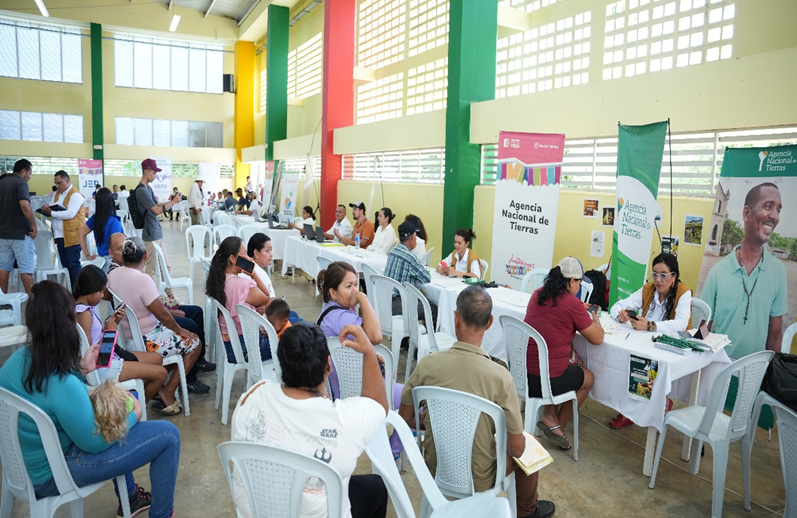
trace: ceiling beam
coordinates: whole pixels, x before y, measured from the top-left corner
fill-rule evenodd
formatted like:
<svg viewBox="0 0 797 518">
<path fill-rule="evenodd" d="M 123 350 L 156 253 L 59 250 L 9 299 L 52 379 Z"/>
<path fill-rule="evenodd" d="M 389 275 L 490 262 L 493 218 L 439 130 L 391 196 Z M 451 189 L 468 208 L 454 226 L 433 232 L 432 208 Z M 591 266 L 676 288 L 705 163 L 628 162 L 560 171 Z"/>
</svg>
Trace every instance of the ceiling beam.
<svg viewBox="0 0 797 518">
<path fill-rule="evenodd" d="M 204 14 L 204 18 L 208 18 L 207 17 L 210 13 L 216 2 L 216 0 L 211 0 L 211 2 L 206 11 Z"/>
</svg>

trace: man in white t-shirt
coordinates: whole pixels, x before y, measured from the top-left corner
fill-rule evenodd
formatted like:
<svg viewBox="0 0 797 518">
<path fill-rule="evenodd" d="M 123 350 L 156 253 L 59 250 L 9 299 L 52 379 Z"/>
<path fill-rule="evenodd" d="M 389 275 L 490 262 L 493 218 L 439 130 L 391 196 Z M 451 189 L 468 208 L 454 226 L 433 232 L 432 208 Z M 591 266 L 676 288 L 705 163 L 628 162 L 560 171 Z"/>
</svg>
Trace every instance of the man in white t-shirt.
<svg viewBox="0 0 797 518">
<path fill-rule="evenodd" d="M 324 235 L 325 239 L 332 239 L 338 243 L 342 243 L 341 238 L 350 238 L 352 237 L 353 229 L 346 216 L 346 206 L 341 204 L 336 207 L 335 216 L 336 214 L 336 220 L 332 227 Z M 337 230 L 341 237 L 340 239 L 335 233 Z"/>
<path fill-rule="evenodd" d="M 255 221 L 260 221 L 260 203 L 256 200 L 256 196 L 254 192 L 249 192 L 246 197 L 249 203 L 248 208 L 242 208 L 239 214 L 249 215 L 253 215 Z"/>
<path fill-rule="evenodd" d="M 388 407 L 384 383 L 375 351 L 362 328 L 350 325 L 345 326 L 341 334 L 341 344 L 363 354 L 362 395 L 334 401 L 325 397 L 326 381 L 331 370 L 331 358 L 323 332 L 315 325 L 291 326 L 283 333 L 277 353 L 282 371 L 282 384 L 266 381 L 257 384 L 241 396 L 232 418 L 232 440 L 252 442 L 281 448 L 317 458 L 337 469 L 343 480 L 344 518 L 364 516 L 385 517 L 387 504 L 387 493 L 382 479 L 377 475 L 352 475 L 359 458 L 376 433 L 385 433 L 384 421 Z M 310 478 L 305 486 L 299 513 L 300 518 L 322 518 L 328 516 L 326 490 L 318 478 Z M 237 516 L 252 517 L 251 508 L 240 475 L 235 471 L 233 495 Z M 301 356 L 302 362 L 288 361 Z"/>
</svg>

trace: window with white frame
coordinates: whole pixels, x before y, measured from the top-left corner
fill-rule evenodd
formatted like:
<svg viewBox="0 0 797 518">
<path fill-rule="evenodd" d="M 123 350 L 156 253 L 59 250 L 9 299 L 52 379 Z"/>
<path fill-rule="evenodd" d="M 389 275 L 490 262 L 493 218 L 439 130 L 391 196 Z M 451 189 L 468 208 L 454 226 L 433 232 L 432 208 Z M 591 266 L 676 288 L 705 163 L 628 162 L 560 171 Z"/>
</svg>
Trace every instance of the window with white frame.
<svg viewBox="0 0 797 518">
<path fill-rule="evenodd" d="M 365 0 L 360 4 L 358 14 L 358 66 L 377 69 L 401 61 L 405 56 L 406 48 L 407 0 Z"/>
<path fill-rule="evenodd" d="M 695 196 L 713 196 L 720 173 L 725 147 L 760 147 L 797 143 L 797 127 L 779 127 L 774 128 L 674 134 L 670 143 L 665 144 L 660 180 L 659 193 Z M 616 186 L 617 160 L 617 137 L 574 140 L 566 140 L 562 171 L 562 187 L 586 190 L 614 190 Z M 482 150 L 481 184 L 494 184 L 496 180 L 497 145 L 483 145 Z M 670 153 L 672 157 L 672 189 L 670 171 Z"/>
<path fill-rule="evenodd" d="M 83 83 L 82 60 L 82 37 L 80 29 L 62 26 L 39 24 L 0 17 L 0 76 L 15 78 L 75 83 Z"/>
<path fill-rule="evenodd" d="M 412 68 L 408 71 L 407 86 L 407 115 L 411 115 L 438 110 L 445 109 L 447 100 L 447 84 L 448 67 L 447 58 L 442 58 L 432 62 Z"/>
<path fill-rule="evenodd" d="M 267 70 L 265 69 L 261 71 L 260 78 L 260 112 L 265 114 L 267 103 Z"/>
<path fill-rule="evenodd" d="M 733 20 L 735 16 L 735 0 L 621 0 L 607 5 L 606 10 L 603 70 L 603 79 L 608 80 L 671 69 L 675 67 L 685 67 L 732 57 Z"/>
<path fill-rule="evenodd" d="M 502 98 L 588 83 L 591 27 L 591 12 L 587 11 L 574 16 L 570 16 L 542 26 L 508 36 L 497 41 L 496 77 L 496 98 Z"/>
<path fill-rule="evenodd" d="M 357 124 L 372 122 L 400 117 L 403 115 L 403 105 L 404 73 L 400 72 L 360 86 L 357 90 Z"/>
<path fill-rule="evenodd" d="M 224 68 L 224 52 L 221 46 L 196 43 L 177 40 L 165 40 L 117 33 L 114 37 L 114 54 L 115 86 L 190 92 L 222 94 Z"/>
<path fill-rule="evenodd" d="M 547 6 L 551 5 L 557 2 L 557 0 L 501 0 L 500 4 L 510 7 L 524 10 L 528 12 L 532 12 Z"/>
<path fill-rule="evenodd" d="M 0 139 L 7 140 L 39 141 L 48 142 L 84 143 L 83 122 L 83 116 L 81 115 L 0 110 Z"/>
<path fill-rule="evenodd" d="M 288 54 L 288 97 L 305 98 L 321 93 L 322 77 L 323 43 L 322 32 L 318 34 Z"/>
<path fill-rule="evenodd" d="M 24 158 L 30 161 L 32 166 L 32 174 L 37 175 L 46 175 L 51 176 L 61 169 L 70 173 L 78 173 L 78 158 L 46 157 L 16 156 L 0 155 L 0 172 L 9 172 L 13 171 L 14 164 L 19 160 Z"/>
<path fill-rule="evenodd" d="M 341 178 L 345 180 L 354 180 L 405 183 L 420 183 L 443 184 L 445 175 L 444 167 L 445 153 L 444 148 L 433 148 L 403 151 L 376 153 L 365 153 L 342 156 L 342 163 Z"/>
<path fill-rule="evenodd" d="M 411 57 L 448 43 L 449 13 L 449 0 L 409 0 L 410 5 L 409 16 L 409 56 Z"/>
<path fill-rule="evenodd" d="M 304 173 L 307 163 L 307 156 L 303 157 L 294 157 L 280 160 L 280 162 L 284 164 L 283 171 L 288 172 L 295 172 Z M 321 179 L 321 160 L 320 156 L 310 157 L 313 165 L 313 179 Z"/>
<path fill-rule="evenodd" d="M 187 121 L 133 118 L 125 117 L 116 117 L 115 121 L 116 135 L 116 143 L 120 145 L 154 146 L 169 147 L 200 147 L 223 148 L 223 122 Z"/>
</svg>

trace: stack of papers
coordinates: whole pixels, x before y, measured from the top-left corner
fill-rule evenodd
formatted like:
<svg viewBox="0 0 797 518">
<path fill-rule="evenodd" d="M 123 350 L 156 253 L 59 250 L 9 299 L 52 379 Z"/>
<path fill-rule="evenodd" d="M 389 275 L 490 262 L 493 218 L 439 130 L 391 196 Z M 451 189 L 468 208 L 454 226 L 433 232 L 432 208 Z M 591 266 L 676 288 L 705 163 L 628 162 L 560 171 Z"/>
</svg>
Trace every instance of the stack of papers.
<svg viewBox="0 0 797 518">
<path fill-rule="evenodd" d="M 525 431 L 523 433 L 525 440 L 525 449 L 521 457 L 517 458 L 513 457 L 513 459 L 523 472 L 527 475 L 534 473 L 553 462 L 553 458 L 541 445 L 535 436 Z"/>
<path fill-rule="evenodd" d="M 708 337 L 704 339 L 699 341 L 701 344 L 712 352 L 716 352 L 722 349 L 731 343 L 727 335 L 720 334 L 710 333 Z"/>
</svg>

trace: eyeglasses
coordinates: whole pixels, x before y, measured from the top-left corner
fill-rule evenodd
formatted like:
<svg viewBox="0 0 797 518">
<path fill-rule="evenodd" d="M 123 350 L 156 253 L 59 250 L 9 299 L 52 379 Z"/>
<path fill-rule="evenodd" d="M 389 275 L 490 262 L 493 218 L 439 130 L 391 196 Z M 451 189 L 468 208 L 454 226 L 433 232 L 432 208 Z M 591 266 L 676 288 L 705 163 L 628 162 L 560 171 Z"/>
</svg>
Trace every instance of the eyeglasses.
<svg viewBox="0 0 797 518">
<path fill-rule="evenodd" d="M 652 281 L 653 280 L 660 280 L 665 281 L 672 276 L 676 275 L 675 274 L 674 272 L 666 273 L 661 273 L 653 272 L 651 276 Z"/>
</svg>

